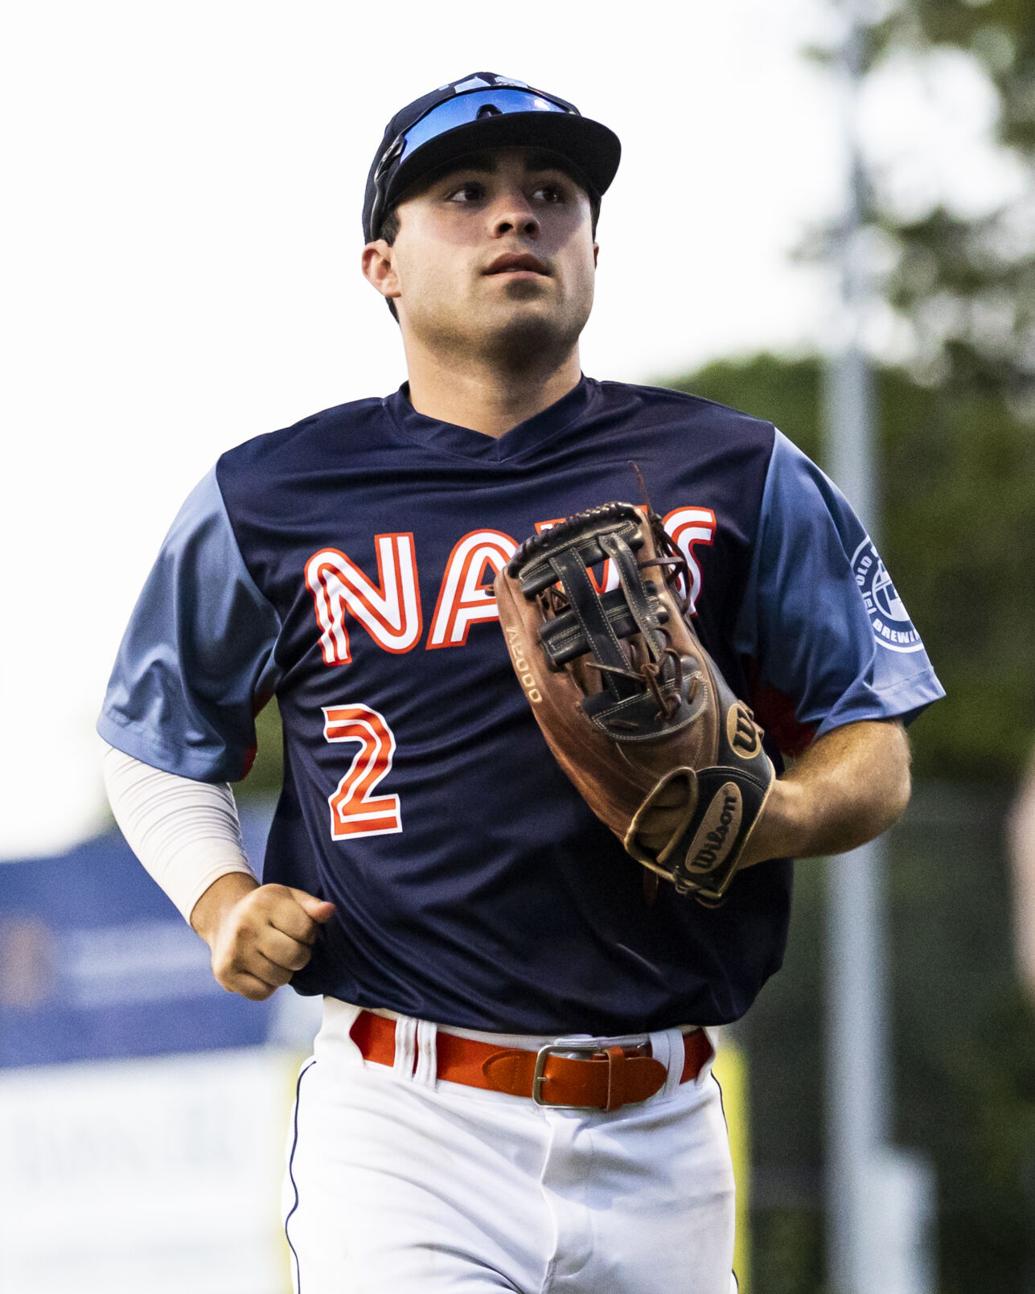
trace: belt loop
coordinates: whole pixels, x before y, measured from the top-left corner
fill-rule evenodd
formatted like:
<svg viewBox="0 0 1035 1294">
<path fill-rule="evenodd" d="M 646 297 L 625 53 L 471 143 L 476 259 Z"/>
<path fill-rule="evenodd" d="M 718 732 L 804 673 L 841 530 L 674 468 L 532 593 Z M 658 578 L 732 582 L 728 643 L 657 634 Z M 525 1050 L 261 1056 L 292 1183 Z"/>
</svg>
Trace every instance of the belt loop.
<svg viewBox="0 0 1035 1294">
<path fill-rule="evenodd" d="M 416 1039 L 417 1021 L 410 1017 L 398 1016 L 395 1021 L 395 1049 L 393 1071 L 395 1077 L 411 1081 L 413 1076 L 416 1059 Z"/>
<path fill-rule="evenodd" d="M 416 1023 L 416 1067 L 413 1073 L 413 1080 L 416 1084 L 434 1088 L 437 1078 L 437 1025 L 433 1022 L 419 1019 Z"/>
<path fill-rule="evenodd" d="M 679 1087 L 685 1057 L 683 1035 L 679 1029 L 669 1029 L 662 1031 L 650 1032 L 650 1039 L 653 1057 L 666 1066 L 667 1076 L 659 1097 L 670 1097 Z"/>
</svg>

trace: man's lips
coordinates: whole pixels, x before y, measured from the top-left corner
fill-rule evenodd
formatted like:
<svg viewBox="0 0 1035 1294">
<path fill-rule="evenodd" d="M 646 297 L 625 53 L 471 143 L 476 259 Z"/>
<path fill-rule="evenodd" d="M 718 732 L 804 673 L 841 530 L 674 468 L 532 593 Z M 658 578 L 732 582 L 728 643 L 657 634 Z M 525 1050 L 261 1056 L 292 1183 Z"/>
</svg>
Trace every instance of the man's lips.
<svg viewBox="0 0 1035 1294">
<path fill-rule="evenodd" d="M 544 263 L 530 253 L 517 254 L 513 253 L 507 253 L 496 258 L 483 273 L 489 275 L 503 273 L 525 271 L 547 276 L 549 272 Z"/>
</svg>

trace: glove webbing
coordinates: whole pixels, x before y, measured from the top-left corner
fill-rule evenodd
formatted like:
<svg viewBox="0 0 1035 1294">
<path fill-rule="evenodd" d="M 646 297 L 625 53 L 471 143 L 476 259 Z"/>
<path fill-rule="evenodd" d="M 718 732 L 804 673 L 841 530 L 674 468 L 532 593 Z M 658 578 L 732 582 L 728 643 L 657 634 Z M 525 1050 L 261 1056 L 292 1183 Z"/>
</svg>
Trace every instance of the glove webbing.
<svg viewBox="0 0 1035 1294">
<path fill-rule="evenodd" d="M 639 682 L 621 675 L 633 671 L 633 664 L 614 627 L 613 620 L 588 574 L 584 560 L 575 548 L 566 548 L 549 556 L 549 563 L 562 586 L 583 634 L 584 650 L 592 654 L 599 665 L 607 667 L 602 671 L 607 688 L 618 700 L 642 690 Z M 664 645 L 660 641 L 657 616 L 651 609 L 636 559 L 626 542 L 617 533 L 604 533 L 597 538 L 600 548 L 614 560 L 626 606 L 635 626 L 623 617 L 630 633 L 638 629 L 648 647 L 652 660 L 656 662 L 662 654 Z"/>
</svg>

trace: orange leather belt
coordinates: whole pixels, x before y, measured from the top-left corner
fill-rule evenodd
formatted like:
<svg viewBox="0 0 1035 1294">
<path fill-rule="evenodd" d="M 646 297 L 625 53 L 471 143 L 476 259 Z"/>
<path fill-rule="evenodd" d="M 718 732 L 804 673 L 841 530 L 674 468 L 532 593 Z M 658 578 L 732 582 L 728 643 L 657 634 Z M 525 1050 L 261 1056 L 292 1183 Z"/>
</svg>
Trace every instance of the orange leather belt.
<svg viewBox="0 0 1035 1294">
<path fill-rule="evenodd" d="M 438 1079 L 534 1099 L 537 1104 L 558 1108 L 615 1110 L 626 1104 L 647 1100 L 663 1088 L 668 1074 L 664 1065 L 652 1056 L 649 1042 L 636 1045 L 615 1045 L 602 1049 L 592 1043 L 565 1042 L 549 1044 L 536 1051 L 505 1048 L 439 1031 L 436 1038 Z M 391 1067 L 395 1056 L 395 1020 L 363 1010 L 349 1032 L 366 1060 Z M 713 1052 L 705 1032 L 698 1029 L 684 1035 L 684 1061 L 680 1083 L 695 1079 Z"/>
</svg>

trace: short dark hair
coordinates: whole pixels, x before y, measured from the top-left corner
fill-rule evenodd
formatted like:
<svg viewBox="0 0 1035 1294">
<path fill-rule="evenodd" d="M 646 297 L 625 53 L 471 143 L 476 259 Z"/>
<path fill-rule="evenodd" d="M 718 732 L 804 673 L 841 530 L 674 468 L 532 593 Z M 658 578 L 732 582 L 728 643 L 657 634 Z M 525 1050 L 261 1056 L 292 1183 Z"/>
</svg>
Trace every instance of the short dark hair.
<svg viewBox="0 0 1035 1294">
<path fill-rule="evenodd" d="M 428 187 L 450 172 L 462 168 L 464 161 L 455 161 L 424 177 L 417 184 L 404 193 L 386 213 L 375 235 L 375 239 L 382 239 L 392 246 L 397 238 L 400 227 L 398 212 L 399 203 Z M 533 160 L 545 162 L 543 169 L 557 169 L 562 171 L 587 193 L 591 211 L 591 232 L 595 239 L 601 206 L 601 197 L 593 190 L 577 168 L 559 154 L 541 153 L 537 150 Z M 387 304 L 392 317 L 399 323 L 394 301 L 389 298 Z"/>
</svg>

